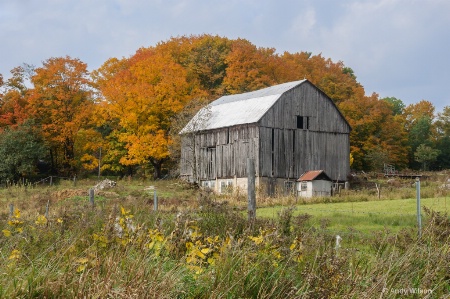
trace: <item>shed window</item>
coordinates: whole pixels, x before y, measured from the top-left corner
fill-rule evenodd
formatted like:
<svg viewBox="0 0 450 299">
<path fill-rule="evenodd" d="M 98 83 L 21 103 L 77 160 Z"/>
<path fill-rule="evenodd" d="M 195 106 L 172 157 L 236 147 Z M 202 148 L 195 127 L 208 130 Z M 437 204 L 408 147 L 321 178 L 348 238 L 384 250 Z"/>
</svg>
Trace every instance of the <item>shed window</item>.
<svg viewBox="0 0 450 299">
<path fill-rule="evenodd" d="M 307 191 L 307 182 L 301 182 L 301 191 Z"/>
</svg>

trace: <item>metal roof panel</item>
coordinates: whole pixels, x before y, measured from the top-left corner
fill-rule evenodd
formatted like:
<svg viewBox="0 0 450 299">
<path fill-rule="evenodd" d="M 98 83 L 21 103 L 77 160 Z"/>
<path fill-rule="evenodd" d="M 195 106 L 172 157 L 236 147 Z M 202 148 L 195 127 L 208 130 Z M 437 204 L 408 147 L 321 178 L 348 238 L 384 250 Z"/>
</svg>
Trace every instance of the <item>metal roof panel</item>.
<svg viewBox="0 0 450 299">
<path fill-rule="evenodd" d="M 308 171 L 303 174 L 297 181 L 312 181 L 314 180 L 322 174 L 324 174 L 324 176 L 323 177 L 329 180 L 331 180 L 328 176 L 324 171 L 325 170 L 314 170 L 312 171 Z"/>
<path fill-rule="evenodd" d="M 275 103 L 283 93 L 306 81 L 302 80 L 282 84 L 251 92 L 240 94 L 224 96 L 214 101 L 206 107 L 201 109 L 180 133 L 184 133 L 203 130 L 215 129 L 237 125 L 255 123 L 259 121 L 264 115 Z"/>
</svg>

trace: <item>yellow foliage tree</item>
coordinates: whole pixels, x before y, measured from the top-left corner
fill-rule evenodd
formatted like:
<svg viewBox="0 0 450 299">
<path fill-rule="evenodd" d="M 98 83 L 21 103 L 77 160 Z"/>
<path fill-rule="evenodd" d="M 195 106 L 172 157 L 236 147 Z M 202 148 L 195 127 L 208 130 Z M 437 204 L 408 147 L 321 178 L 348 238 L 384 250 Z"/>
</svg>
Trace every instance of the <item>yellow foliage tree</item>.
<svg viewBox="0 0 450 299">
<path fill-rule="evenodd" d="M 171 128 L 171 122 L 175 114 L 182 110 L 186 103 L 191 99 L 202 94 L 194 83 L 188 82 L 186 70 L 179 64 L 174 61 L 170 55 L 154 48 L 144 48 L 137 51 L 135 55 L 127 59 L 109 61 L 95 72 L 96 82 L 103 95 L 105 100 L 100 103 L 103 112 L 102 116 L 104 121 L 109 122 L 113 127 L 113 132 L 118 138 L 118 142 L 124 145 L 126 152 L 118 161 L 123 165 L 142 165 L 149 163 L 153 166 L 155 178 L 160 177 L 163 163 L 169 159 L 169 146 L 172 142 L 169 132 Z"/>
<path fill-rule="evenodd" d="M 86 125 L 93 107 L 93 103 L 91 100 L 91 87 L 86 64 L 77 59 L 66 56 L 66 57 L 51 58 L 43 62 L 43 66 L 35 69 L 35 74 L 31 77 L 31 81 L 34 86 L 29 93 L 28 110 L 30 117 L 34 118 L 38 124 L 42 126 L 42 130 L 45 140 L 49 146 L 51 151 L 52 165 L 54 169 L 62 170 L 66 173 L 70 173 L 74 171 L 75 144 L 77 132 Z"/>
</svg>

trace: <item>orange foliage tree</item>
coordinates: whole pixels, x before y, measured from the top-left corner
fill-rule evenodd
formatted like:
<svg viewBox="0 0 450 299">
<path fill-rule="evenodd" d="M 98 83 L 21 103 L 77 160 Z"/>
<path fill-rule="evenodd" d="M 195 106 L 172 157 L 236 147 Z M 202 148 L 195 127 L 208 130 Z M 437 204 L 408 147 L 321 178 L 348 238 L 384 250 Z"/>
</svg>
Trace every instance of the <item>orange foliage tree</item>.
<svg viewBox="0 0 450 299">
<path fill-rule="evenodd" d="M 24 67 L 17 67 L 11 70 L 12 77 L 7 80 L 4 84 L 4 92 L 0 96 L 0 128 L 8 127 L 15 128 L 26 120 L 28 116 L 25 109 L 27 102 L 26 96 L 28 89 L 25 84 L 27 73 Z"/>
<path fill-rule="evenodd" d="M 231 50 L 232 41 L 227 38 L 218 36 L 204 35 L 197 36 L 193 35 L 188 37 L 186 36 L 168 39 L 168 41 L 159 43 L 154 49 L 170 54 L 173 60 L 185 68 L 188 81 L 196 81 L 201 89 L 208 94 L 210 99 L 223 95 L 223 81 L 225 77 L 228 66 L 226 59 Z"/>
<path fill-rule="evenodd" d="M 275 49 L 271 48 L 258 48 L 247 40 L 241 39 L 236 39 L 232 44 L 230 53 L 227 55 L 226 60 L 227 65 L 226 76 L 223 81 L 223 86 L 226 93 L 234 94 L 251 91 L 267 87 L 275 84 L 279 82 L 278 77 L 278 70 L 279 64 L 276 63 L 281 59 L 275 53 Z"/>
<path fill-rule="evenodd" d="M 35 69 L 35 74 L 30 78 L 34 88 L 29 91 L 28 110 L 30 117 L 34 118 L 37 124 L 41 125 L 44 138 L 50 150 L 50 157 L 53 170 L 57 170 L 67 174 L 74 172 L 75 144 L 77 134 L 80 129 L 87 125 L 93 105 L 91 98 L 91 87 L 86 64 L 77 59 L 66 56 L 66 57 L 51 58 L 43 62 L 43 66 Z"/>
<path fill-rule="evenodd" d="M 149 163 L 153 166 L 155 178 L 160 177 L 163 163 L 169 159 L 169 147 L 172 142 L 169 132 L 171 128 L 171 121 L 174 115 L 182 110 L 189 99 L 203 95 L 194 83 L 188 81 L 186 70 L 179 64 L 175 62 L 169 54 L 152 48 L 142 49 L 137 51 L 135 55 L 127 59 L 110 61 L 94 73 L 99 88 L 105 98 L 100 104 L 106 122 L 113 127 L 112 134 L 116 136 L 119 143 L 124 145 L 126 152 L 120 159 L 120 163 L 124 165 L 141 165 Z"/>
<path fill-rule="evenodd" d="M 404 110 L 405 124 L 407 131 L 410 131 L 412 128 L 421 118 L 426 117 L 432 120 L 435 118 L 435 109 L 434 105 L 430 102 L 425 100 L 421 100 L 420 102 L 413 104 L 408 105 Z"/>
<path fill-rule="evenodd" d="M 352 131 L 350 136 L 351 142 L 351 151 L 354 158 L 353 168 L 358 169 L 366 169 L 379 170 L 384 163 L 391 163 L 401 168 L 406 166 L 407 162 L 407 136 L 404 128 L 402 119 L 394 116 L 390 105 L 386 102 L 378 99 L 378 94 L 372 94 L 370 97 L 361 95 L 357 97 L 353 97 L 339 104 L 340 109 L 346 117 L 352 127 Z"/>
<path fill-rule="evenodd" d="M 417 144 L 411 144 L 412 136 L 429 128 L 430 136 L 439 137 L 433 128 L 434 108 L 430 102 L 423 101 L 405 108 L 401 101 L 394 98 L 380 100 L 377 94 L 366 96 L 363 86 L 357 81 L 353 70 L 340 61 L 335 62 L 322 56 L 306 52 L 277 54 L 275 49 L 258 47 L 244 39 L 231 40 L 226 37 L 206 35 L 176 37 L 159 43 L 155 46 L 138 50 L 132 57 L 120 59 L 111 58 L 92 74 L 92 81 L 88 77 L 86 65 L 80 61 L 69 57 L 47 59 L 31 78 L 34 88 L 27 89 L 24 84 L 25 68 L 13 69 L 13 77 L 3 84 L 3 88 L 0 92 L 0 127 L 18 125 L 28 118 L 34 118 L 37 125 L 42 126 L 43 135 L 50 150 L 52 165 L 56 168 L 60 165 L 69 170 L 76 166 L 92 171 L 99 166 L 100 153 L 102 149 L 102 168 L 121 172 L 139 165 L 152 164 L 155 178 L 160 176 L 163 164 L 170 160 L 170 148 L 174 146 L 177 131 L 189 118 L 189 114 L 194 114 L 200 105 L 223 95 L 246 92 L 285 82 L 307 79 L 324 91 L 336 104 L 353 128 L 350 137 L 353 168 L 360 169 L 379 168 L 381 162 L 391 163 L 403 168 Z"/>
</svg>

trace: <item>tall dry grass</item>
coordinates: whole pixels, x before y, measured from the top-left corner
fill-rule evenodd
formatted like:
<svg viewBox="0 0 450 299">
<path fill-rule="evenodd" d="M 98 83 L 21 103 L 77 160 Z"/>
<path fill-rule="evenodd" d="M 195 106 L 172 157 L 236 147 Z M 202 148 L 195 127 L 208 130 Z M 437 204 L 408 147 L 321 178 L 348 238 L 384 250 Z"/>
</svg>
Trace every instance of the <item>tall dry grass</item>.
<svg viewBox="0 0 450 299">
<path fill-rule="evenodd" d="M 422 237 L 418 238 L 415 230 L 405 229 L 397 233 L 379 231 L 366 235 L 345 236 L 340 246 L 336 248 L 335 235 L 328 230 L 329 223 L 324 219 L 320 226 L 313 229 L 307 225 L 309 215 L 294 215 L 291 209 L 283 209 L 276 219 L 257 219 L 253 222 L 248 222 L 240 206 L 208 194 L 195 197 L 193 205 L 187 205 L 176 211 L 166 210 L 155 213 L 146 198 L 136 191 L 130 196 L 124 189 L 115 197 L 105 197 L 92 208 L 85 197 L 74 196 L 68 199 L 54 198 L 54 189 L 35 189 L 2 191 L 14 196 L 15 207 L 20 209 L 20 215 L 9 216 L 6 204 L 1 214 L 0 259 L 0 298 L 205 298 L 394 298 L 398 290 L 426 291 L 428 298 L 442 298 L 450 294 L 450 222 L 448 216 L 428 210 Z M 52 204 L 48 219 L 43 220 L 43 207 L 49 200 Z M 424 297 L 409 293 L 409 297 Z M 118 237 L 117 224 L 122 230 Z M 126 224 L 132 223 L 133 229 Z"/>
</svg>

